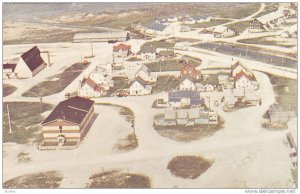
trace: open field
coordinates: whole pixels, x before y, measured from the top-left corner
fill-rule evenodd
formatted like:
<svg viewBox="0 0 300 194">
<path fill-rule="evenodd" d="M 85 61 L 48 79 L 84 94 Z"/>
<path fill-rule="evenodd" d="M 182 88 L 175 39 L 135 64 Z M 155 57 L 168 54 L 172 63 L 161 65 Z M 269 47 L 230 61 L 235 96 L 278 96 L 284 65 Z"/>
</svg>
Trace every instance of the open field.
<svg viewBox="0 0 300 194">
<path fill-rule="evenodd" d="M 211 19 L 211 21 L 209 22 L 198 23 L 190 25 L 189 26 L 193 28 L 207 28 L 223 24 L 232 21 L 229 19 Z"/>
<path fill-rule="evenodd" d="M 45 189 L 58 188 L 63 178 L 60 174 L 59 172 L 53 171 L 46 171 L 48 172 L 43 172 L 32 174 L 23 175 L 9 180 L 3 183 L 3 187 L 6 189 L 35 189 L 33 188 Z"/>
<path fill-rule="evenodd" d="M 44 81 L 34 86 L 24 93 L 21 95 L 27 97 L 46 96 L 54 94 L 62 91 L 76 78 L 90 65 L 88 64 L 84 64 L 80 62 L 74 64 L 66 69 L 61 73 L 54 76 L 49 77 L 47 81 Z"/>
<path fill-rule="evenodd" d="M 242 21 L 226 25 L 228 27 L 235 30 L 236 32 L 241 33 L 246 30 L 249 26 L 249 24 L 250 20 L 245 20 L 247 21 Z"/>
<path fill-rule="evenodd" d="M 50 110 L 54 107 L 51 105 L 46 103 L 30 102 L 4 102 L 3 105 L 3 142 L 15 142 L 21 144 L 31 143 L 31 142 L 35 143 L 39 143 L 40 139 L 41 132 L 41 128 L 40 124 L 44 118 L 41 114 L 42 113 Z M 11 121 L 12 133 L 9 133 L 9 127 L 7 109 L 7 104 L 9 107 Z"/>
<path fill-rule="evenodd" d="M 170 161 L 167 168 L 170 170 L 173 175 L 186 179 L 195 179 L 197 178 L 206 171 L 210 168 L 214 161 L 210 161 L 199 156 L 177 156 Z"/>
<path fill-rule="evenodd" d="M 261 37 L 255 38 L 244 39 L 238 40 L 238 42 L 243 43 L 252 44 L 265 45 L 269 45 L 285 47 L 289 48 L 291 47 L 295 47 L 296 45 L 296 39 L 284 38 L 283 38 L 279 36 L 265 36 Z"/>
<path fill-rule="evenodd" d="M 199 66 L 202 63 L 198 61 L 200 60 L 199 59 L 196 61 L 193 59 L 186 58 L 185 60 L 181 59 L 166 59 L 162 61 L 155 62 L 145 63 L 145 67 L 146 65 L 150 70 L 152 72 L 156 72 L 173 71 L 180 71 L 181 67 L 182 68 L 184 64 L 185 66 L 185 61 L 192 64 L 195 67 Z"/>
<path fill-rule="evenodd" d="M 272 12 L 277 11 L 278 7 L 278 3 L 266 3 L 266 5 L 264 11 L 263 11 L 260 13 L 256 15 L 255 14 L 255 18 L 257 18 Z"/>
<path fill-rule="evenodd" d="M 109 88 L 109 89 L 106 94 L 106 95 L 103 96 L 109 97 L 114 94 L 120 89 L 128 89 L 129 87 L 129 80 L 128 80 L 123 77 L 114 77 L 113 80 L 114 82 L 114 86 Z"/>
<path fill-rule="evenodd" d="M 17 90 L 17 87 L 7 84 L 3 84 L 3 97 L 5 97 L 11 94 Z"/>
</svg>

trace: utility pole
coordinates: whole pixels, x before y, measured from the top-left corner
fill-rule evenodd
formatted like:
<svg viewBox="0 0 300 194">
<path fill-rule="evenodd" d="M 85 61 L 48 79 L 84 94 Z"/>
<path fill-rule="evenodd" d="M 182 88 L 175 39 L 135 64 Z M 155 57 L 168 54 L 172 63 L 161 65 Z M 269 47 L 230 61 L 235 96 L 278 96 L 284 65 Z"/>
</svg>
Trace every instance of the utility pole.
<svg viewBox="0 0 300 194">
<path fill-rule="evenodd" d="M 40 96 L 40 112 L 42 113 L 43 112 L 42 101 L 42 96 Z"/>
<path fill-rule="evenodd" d="M 11 135 L 12 131 L 10 118 L 9 107 L 7 103 L 7 110 L 8 116 L 9 128 L 9 132 Z"/>
</svg>

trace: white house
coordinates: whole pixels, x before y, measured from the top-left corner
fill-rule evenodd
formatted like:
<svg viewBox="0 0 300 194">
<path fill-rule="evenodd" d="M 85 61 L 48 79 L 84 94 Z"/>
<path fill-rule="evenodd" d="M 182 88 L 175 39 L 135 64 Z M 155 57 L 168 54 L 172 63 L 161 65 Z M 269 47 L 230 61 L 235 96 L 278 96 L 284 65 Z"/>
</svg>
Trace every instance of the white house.
<svg viewBox="0 0 300 194">
<path fill-rule="evenodd" d="M 205 91 L 209 92 L 214 91 L 215 88 L 214 87 L 212 84 L 207 84 L 203 87 L 205 87 Z"/>
<path fill-rule="evenodd" d="M 194 78 L 192 78 L 189 76 L 184 76 L 181 80 L 181 82 L 179 86 L 180 90 L 191 90 L 195 91 L 196 89 L 196 85 L 193 79 Z"/>
<path fill-rule="evenodd" d="M 16 78 L 16 76 L 15 71 L 14 73 L 17 64 L 6 63 L 4 64 L 3 65 L 3 79 L 9 79 Z"/>
<path fill-rule="evenodd" d="M 85 79 L 81 82 L 80 87 L 78 92 L 78 96 L 84 97 L 88 98 L 99 97 L 104 94 L 104 89 L 101 85 L 97 85 L 93 80 L 89 79 Z"/>
<path fill-rule="evenodd" d="M 184 24 L 195 24 L 196 22 L 196 20 L 192 18 L 187 18 L 184 20 Z"/>
<path fill-rule="evenodd" d="M 110 87 L 113 87 L 113 80 L 112 80 L 110 75 L 106 74 L 103 72 L 95 70 L 90 73 L 89 78 L 93 81 L 98 85 L 101 85 L 105 90 L 109 90 Z"/>
<path fill-rule="evenodd" d="M 153 74 L 151 72 L 149 69 L 149 68 L 144 65 L 143 65 L 136 71 L 135 76 L 135 78 L 139 77 L 140 78 L 144 81 L 149 83 L 153 83 L 157 81 L 157 77 Z"/>
<path fill-rule="evenodd" d="M 29 50 L 21 55 L 14 71 L 17 77 L 20 78 L 29 78 L 33 77 L 42 70 L 46 67 L 45 63 L 40 54 L 41 53 L 37 46 L 35 46 Z"/>
<path fill-rule="evenodd" d="M 211 17 L 198 16 L 193 18 L 195 19 L 197 23 L 210 22 L 211 21 Z"/>
<path fill-rule="evenodd" d="M 178 20 L 179 19 L 175 16 L 171 16 L 173 17 L 169 17 L 168 16 L 167 21 L 172 22 L 177 22 Z"/>
<path fill-rule="evenodd" d="M 251 77 L 250 77 L 247 75 L 242 71 L 236 75 L 235 80 L 235 88 L 241 88 L 248 89 L 252 88 Z"/>
<path fill-rule="evenodd" d="M 242 71 L 247 75 L 249 76 L 253 76 L 253 74 L 251 70 L 244 65 L 242 64 L 238 61 L 236 62 L 232 65 L 232 77 L 236 77 L 236 75 Z"/>
<path fill-rule="evenodd" d="M 151 34 L 161 36 L 167 36 L 172 34 L 173 33 L 173 29 L 170 26 L 163 24 L 155 22 L 151 24 L 146 31 L 147 34 Z"/>
<path fill-rule="evenodd" d="M 224 26 L 218 26 L 216 27 L 215 27 L 213 31 L 214 37 L 219 38 L 224 38 L 233 36 L 237 33 L 235 31 L 228 27 Z"/>
<path fill-rule="evenodd" d="M 137 78 L 133 80 L 129 88 L 129 94 L 133 96 L 142 95 L 146 95 L 151 94 L 152 88 L 149 84 L 148 86 L 147 83 L 141 79 L 139 78 Z"/>
</svg>

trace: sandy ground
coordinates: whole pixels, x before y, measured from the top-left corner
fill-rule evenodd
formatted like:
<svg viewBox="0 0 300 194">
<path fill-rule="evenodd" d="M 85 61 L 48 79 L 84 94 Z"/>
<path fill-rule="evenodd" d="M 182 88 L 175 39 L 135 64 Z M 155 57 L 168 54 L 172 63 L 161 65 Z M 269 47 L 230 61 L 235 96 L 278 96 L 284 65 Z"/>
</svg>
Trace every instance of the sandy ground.
<svg viewBox="0 0 300 194">
<path fill-rule="evenodd" d="M 102 168 L 107 169 L 119 168 L 124 170 L 128 168 L 131 173 L 143 173 L 151 177 L 153 188 L 170 188 L 174 187 L 187 188 L 257 187 L 292 187 L 290 170 L 291 164 L 288 147 L 283 142 L 286 131 L 269 131 L 261 127 L 262 115 L 274 100 L 274 95 L 270 81 L 265 74 L 257 72 L 256 77 L 261 86 L 259 90 L 264 105 L 249 108 L 230 113 L 218 112 L 226 121 L 223 129 L 212 136 L 204 139 L 188 143 L 178 142 L 162 137 L 152 128 L 153 116 L 162 110 L 151 109 L 152 102 L 161 94 L 138 97 L 94 99 L 98 102 L 109 102 L 126 106 L 132 109 L 136 116 L 136 134 L 139 140 L 139 146 L 136 150 L 126 153 L 114 153 L 111 147 L 118 137 L 123 135 L 123 127 L 128 126 L 117 113 L 107 107 L 97 107 L 96 111 L 100 113 L 95 123 L 86 138 L 77 150 L 59 151 L 38 151 L 35 146 L 19 145 L 8 143 L 4 144 L 4 181 L 19 175 L 35 172 L 50 170 L 59 170 L 65 175 L 61 188 L 76 188 L 85 186 L 90 175 L 97 172 L 101 172 Z M 201 155 L 215 161 L 212 167 L 197 179 L 193 180 L 185 180 L 172 176 L 166 168 L 169 161 L 172 157 L 182 154 L 194 154 Z M 16 156 L 21 150 L 30 154 L 32 161 L 26 164 L 16 164 Z M 105 114 L 103 112 L 112 114 Z"/>
</svg>

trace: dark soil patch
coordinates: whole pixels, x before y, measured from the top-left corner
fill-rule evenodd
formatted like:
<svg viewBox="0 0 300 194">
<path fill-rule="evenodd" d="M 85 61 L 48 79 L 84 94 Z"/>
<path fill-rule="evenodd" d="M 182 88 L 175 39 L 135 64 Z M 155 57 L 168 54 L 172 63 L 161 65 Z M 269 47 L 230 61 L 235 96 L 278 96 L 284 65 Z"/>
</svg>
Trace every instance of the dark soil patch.
<svg viewBox="0 0 300 194">
<path fill-rule="evenodd" d="M 8 84 L 3 84 L 3 97 L 5 97 L 15 92 L 17 89 L 16 87 Z"/>
<path fill-rule="evenodd" d="M 173 175 L 186 179 L 195 179 L 205 172 L 210 168 L 214 161 L 210 161 L 199 156 L 178 156 L 174 158 L 173 158 L 168 164 L 167 168 L 170 170 Z"/>
<path fill-rule="evenodd" d="M 3 183 L 3 188 L 8 189 L 17 189 L 36 188 L 41 188 L 39 189 L 45 188 L 43 189 L 57 188 L 59 187 L 62 180 L 63 179 L 61 174 L 55 171 L 47 171 L 49 172 L 44 172 L 19 176 L 9 180 Z"/>
<path fill-rule="evenodd" d="M 150 178 L 144 175 L 140 174 L 124 173 L 117 170 L 107 171 L 109 172 L 98 173 L 90 177 L 90 181 L 87 186 L 87 188 L 150 188 L 151 186 Z"/>
</svg>

